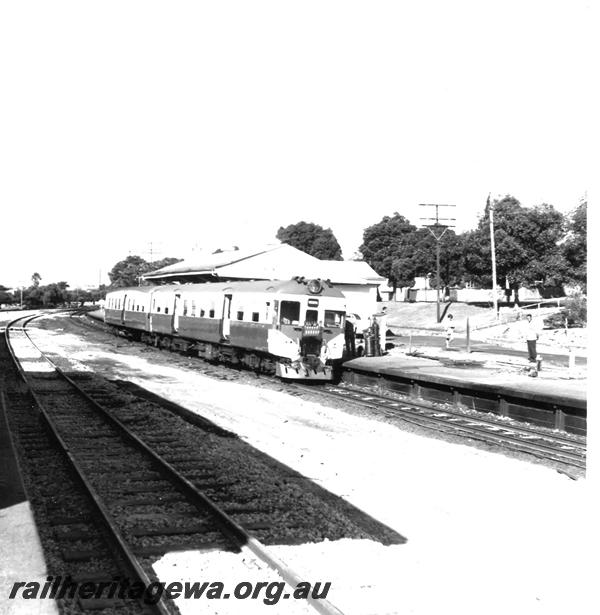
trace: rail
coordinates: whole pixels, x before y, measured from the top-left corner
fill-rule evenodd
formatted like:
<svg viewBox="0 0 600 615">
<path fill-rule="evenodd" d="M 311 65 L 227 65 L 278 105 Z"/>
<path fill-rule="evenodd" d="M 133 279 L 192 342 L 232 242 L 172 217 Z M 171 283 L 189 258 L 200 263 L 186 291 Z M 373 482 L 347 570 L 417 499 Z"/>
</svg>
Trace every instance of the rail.
<svg viewBox="0 0 600 615">
<path fill-rule="evenodd" d="M 507 422 L 494 417 L 437 406 L 399 399 L 385 394 L 360 387 L 345 387 L 328 385 L 318 392 L 330 396 L 345 399 L 383 410 L 387 416 L 398 418 L 429 428 L 449 430 L 471 438 L 497 444 L 510 449 L 528 453 L 585 471 L 586 445 L 585 438 L 546 432 L 532 426 Z"/>
</svg>

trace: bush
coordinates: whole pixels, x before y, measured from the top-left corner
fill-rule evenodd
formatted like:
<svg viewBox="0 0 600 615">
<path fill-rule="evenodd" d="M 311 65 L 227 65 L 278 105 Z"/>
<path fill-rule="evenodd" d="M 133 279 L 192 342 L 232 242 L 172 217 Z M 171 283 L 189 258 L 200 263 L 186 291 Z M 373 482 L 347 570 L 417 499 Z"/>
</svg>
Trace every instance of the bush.
<svg viewBox="0 0 600 615">
<path fill-rule="evenodd" d="M 557 328 L 564 327 L 565 323 L 565 319 L 567 319 L 569 327 L 582 327 L 587 325 L 587 299 L 585 295 L 579 295 L 575 295 L 566 299 L 565 303 L 560 312 L 545 319 L 544 324 L 550 328 Z"/>
</svg>

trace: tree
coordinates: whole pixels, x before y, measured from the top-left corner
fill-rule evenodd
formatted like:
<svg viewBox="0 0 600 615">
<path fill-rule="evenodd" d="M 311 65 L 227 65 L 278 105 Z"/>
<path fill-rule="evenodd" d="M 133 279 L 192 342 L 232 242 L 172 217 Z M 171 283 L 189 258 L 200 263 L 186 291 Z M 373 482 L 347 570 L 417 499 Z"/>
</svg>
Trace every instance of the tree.
<svg viewBox="0 0 600 615">
<path fill-rule="evenodd" d="M 135 255 L 130 255 L 125 259 L 117 263 L 108 274 L 111 281 L 111 287 L 115 288 L 133 286 L 138 286 L 141 282 L 141 276 L 150 272 L 181 261 L 180 259 L 169 257 L 149 263 L 139 256 Z"/>
<path fill-rule="evenodd" d="M 0 305 L 3 304 L 12 304 L 14 301 L 14 296 L 8 292 L 8 288 L 0 284 Z"/>
<path fill-rule="evenodd" d="M 412 286 L 415 277 L 431 274 L 434 281 L 437 281 L 437 241 L 427 228 L 420 228 L 407 236 L 406 240 L 392 266 L 392 272 L 399 286 Z M 440 240 L 440 283 L 442 287 L 448 285 L 456 285 L 461 281 L 463 272 L 463 259 L 462 240 L 461 236 L 457 236 L 453 230 L 447 229 Z"/>
<path fill-rule="evenodd" d="M 42 289 L 38 286 L 32 285 L 27 289 L 23 291 L 23 303 L 30 308 L 40 308 L 43 304 L 43 293 Z"/>
<path fill-rule="evenodd" d="M 330 228 L 325 229 L 319 225 L 302 221 L 285 227 L 280 227 L 276 236 L 281 242 L 288 244 L 319 259 L 326 260 L 342 260 L 341 252 L 341 248 L 335 236 Z"/>
<path fill-rule="evenodd" d="M 149 264 L 142 257 L 135 255 L 129 255 L 123 260 L 116 263 L 108 274 L 111 281 L 111 287 L 116 288 L 134 286 L 138 286 L 142 275 L 150 271 Z"/>
<path fill-rule="evenodd" d="M 105 298 L 106 294 L 106 285 L 102 284 L 99 287 L 94 289 L 90 290 L 90 296 L 91 294 L 90 300 L 95 303 L 100 300 Z"/>
<path fill-rule="evenodd" d="M 523 285 L 543 287 L 562 285 L 567 275 L 568 265 L 558 244 L 565 235 L 565 220 L 563 215 L 550 205 L 544 204 L 534 207 L 523 207 L 515 197 L 507 196 L 494 203 L 494 219 L 497 275 L 499 284 L 506 278 L 514 291 Z M 487 205 L 476 229 L 464 234 L 464 261 L 467 278 L 486 286 L 491 286 L 491 250 L 489 224 L 489 208 Z"/>
<path fill-rule="evenodd" d="M 569 269 L 568 274 L 568 281 L 581 285 L 585 290 L 587 282 L 587 201 L 583 201 L 571 214 L 567 225 L 568 231 L 566 240 L 562 246 L 562 253 L 568 264 Z"/>
<path fill-rule="evenodd" d="M 39 287 L 41 279 L 42 279 L 39 273 L 35 272 L 32 276 L 32 285 L 37 288 L 38 287 Z"/>
<path fill-rule="evenodd" d="M 359 249 L 367 263 L 380 275 L 387 278 L 394 287 L 401 285 L 407 281 L 402 272 L 407 271 L 406 267 L 410 260 L 411 235 L 418 230 L 405 217 L 396 212 L 392 217 L 386 216 L 378 223 L 365 229 L 363 233 L 363 243 Z"/>
<path fill-rule="evenodd" d="M 68 292 L 66 288 L 67 284 L 63 282 L 61 283 L 53 283 L 40 288 L 42 292 L 42 303 L 45 307 L 49 307 L 59 305 L 66 302 L 68 296 Z M 61 286 L 62 284 L 66 286 Z"/>
</svg>

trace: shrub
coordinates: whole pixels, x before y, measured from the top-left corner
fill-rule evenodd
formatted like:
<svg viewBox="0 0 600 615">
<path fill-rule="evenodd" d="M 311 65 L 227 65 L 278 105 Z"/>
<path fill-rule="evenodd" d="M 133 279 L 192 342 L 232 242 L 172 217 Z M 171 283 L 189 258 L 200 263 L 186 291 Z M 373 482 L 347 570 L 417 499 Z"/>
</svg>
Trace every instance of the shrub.
<svg viewBox="0 0 600 615">
<path fill-rule="evenodd" d="M 552 315 L 545 319 L 544 324 L 550 328 L 557 328 L 564 327 L 565 323 L 565 319 L 567 319 L 569 327 L 582 327 L 587 325 L 587 299 L 585 295 L 579 294 L 566 299 L 565 303 L 560 312 Z"/>
</svg>

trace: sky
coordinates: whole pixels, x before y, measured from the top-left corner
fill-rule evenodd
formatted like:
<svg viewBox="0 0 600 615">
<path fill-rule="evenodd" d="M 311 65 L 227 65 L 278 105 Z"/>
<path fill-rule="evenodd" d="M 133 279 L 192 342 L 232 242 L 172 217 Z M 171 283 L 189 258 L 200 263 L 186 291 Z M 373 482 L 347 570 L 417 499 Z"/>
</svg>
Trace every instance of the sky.
<svg viewBox="0 0 600 615">
<path fill-rule="evenodd" d="M 512 194 L 528 207 L 548 202 L 565 213 L 574 209 L 589 188 L 592 164 L 589 142 L 594 93 L 592 87 L 596 12 L 591 1 L 504 1 L 284 2 L 60 2 L 0 3 L 0 285 L 30 285 L 33 272 L 40 272 L 43 284 L 65 280 L 73 287 L 108 283 L 107 271 L 128 255 L 186 257 L 194 250 L 272 242 L 279 227 L 304 220 L 332 228 L 348 259 L 360 246 L 364 228 L 397 211 L 418 225 L 425 214 L 419 203 L 452 203 L 457 232 L 474 227 L 488 197 Z"/>
</svg>

